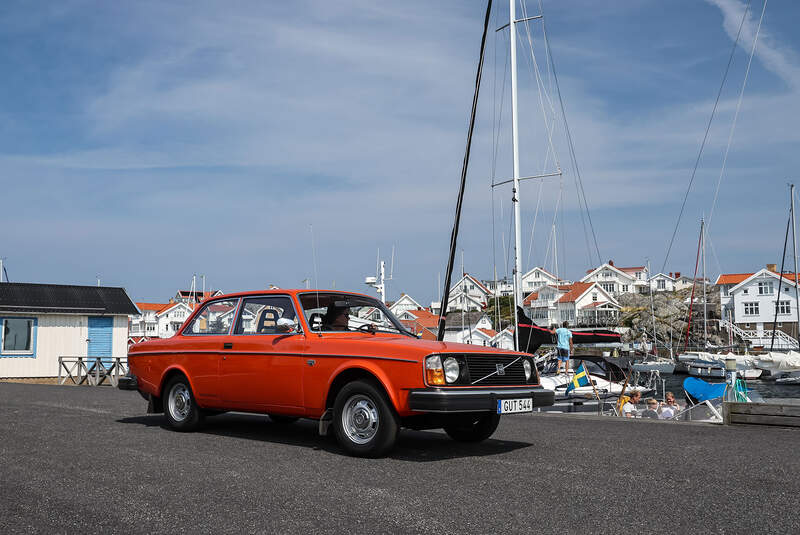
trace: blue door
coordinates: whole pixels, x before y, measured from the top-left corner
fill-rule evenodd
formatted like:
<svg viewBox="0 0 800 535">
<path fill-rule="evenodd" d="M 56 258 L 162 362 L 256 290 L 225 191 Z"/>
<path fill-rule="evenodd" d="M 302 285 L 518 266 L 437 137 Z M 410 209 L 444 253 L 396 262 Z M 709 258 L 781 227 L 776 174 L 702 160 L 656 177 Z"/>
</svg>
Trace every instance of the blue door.
<svg viewBox="0 0 800 535">
<path fill-rule="evenodd" d="M 88 351 L 87 353 L 89 357 L 112 357 L 113 326 L 113 317 L 88 317 Z M 107 365 L 112 361 L 110 359 L 103 359 L 103 363 Z"/>
</svg>

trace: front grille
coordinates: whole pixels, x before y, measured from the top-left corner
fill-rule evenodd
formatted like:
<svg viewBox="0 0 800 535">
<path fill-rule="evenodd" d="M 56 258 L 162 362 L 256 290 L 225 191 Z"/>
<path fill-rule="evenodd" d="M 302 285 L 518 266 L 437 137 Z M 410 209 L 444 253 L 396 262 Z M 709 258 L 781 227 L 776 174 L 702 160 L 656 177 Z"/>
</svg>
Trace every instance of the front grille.
<svg viewBox="0 0 800 535">
<path fill-rule="evenodd" d="M 471 354 L 465 354 L 464 357 L 466 361 L 470 379 L 469 383 L 478 386 L 509 385 L 523 385 L 528 384 L 525 378 L 524 369 L 522 363 L 523 359 L 516 356 L 487 354 L 489 355 Z M 497 374 L 497 364 L 502 364 L 504 367 L 504 375 Z"/>
</svg>

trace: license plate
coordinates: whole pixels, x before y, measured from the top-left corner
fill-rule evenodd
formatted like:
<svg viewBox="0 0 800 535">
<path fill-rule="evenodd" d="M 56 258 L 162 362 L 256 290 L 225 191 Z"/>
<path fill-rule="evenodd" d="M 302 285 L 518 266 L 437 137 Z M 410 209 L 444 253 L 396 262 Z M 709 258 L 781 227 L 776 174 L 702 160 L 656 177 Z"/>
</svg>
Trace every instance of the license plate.
<svg viewBox="0 0 800 535">
<path fill-rule="evenodd" d="M 517 399 L 503 399 L 497 401 L 497 413 L 500 414 L 514 413 L 531 412 L 533 411 L 533 407 L 532 398 L 521 398 Z"/>
</svg>

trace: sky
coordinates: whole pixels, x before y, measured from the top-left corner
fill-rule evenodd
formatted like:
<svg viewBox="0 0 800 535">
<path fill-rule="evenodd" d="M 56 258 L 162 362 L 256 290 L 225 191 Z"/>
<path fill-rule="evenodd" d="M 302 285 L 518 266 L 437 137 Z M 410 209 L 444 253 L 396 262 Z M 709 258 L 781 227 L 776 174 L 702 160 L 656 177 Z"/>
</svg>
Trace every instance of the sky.
<svg viewBox="0 0 800 535">
<path fill-rule="evenodd" d="M 378 255 L 393 266 L 388 299 L 407 292 L 424 306 L 437 299 L 445 272 L 486 3 L 469 1 L 123 2 L 62 1 L 56 4 L 8 0 L 0 4 L 0 251 L 11 282 L 94 284 L 125 287 L 135 301 L 165 301 L 201 273 L 209 287 L 230 291 L 309 285 L 373 293 L 362 281 L 375 272 Z M 539 265 L 575 280 L 589 268 L 611 259 L 620 267 L 650 264 L 653 271 L 693 273 L 701 217 L 709 218 L 706 273 L 748 272 L 781 260 L 789 200 L 787 183 L 796 181 L 800 152 L 800 37 L 792 22 L 800 19 L 800 3 L 770 1 L 757 31 L 764 1 L 752 0 L 682 218 L 678 215 L 745 8 L 744 0 L 632 0 L 599 4 L 590 0 L 543 1 L 544 21 L 561 96 L 560 102 L 539 19 L 518 27 L 520 170 L 523 177 L 563 170 L 561 176 L 523 182 L 520 192 L 523 270 Z M 511 189 L 489 184 L 511 177 L 508 53 L 509 30 L 493 31 L 508 21 L 508 3 L 496 1 L 488 41 L 455 267 L 485 279 L 510 274 Z M 567 120 L 589 213 L 580 209 L 563 118 Z M 737 116 L 737 105 L 756 31 L 759 37 Z M 539 2 L 529 0 L 517 14 L 538 15 Z M 679 220 L 675 242 L 665 263 L 671 236 Z M 543 91 L 536 89 L 537 66 Z"/>
</svg>

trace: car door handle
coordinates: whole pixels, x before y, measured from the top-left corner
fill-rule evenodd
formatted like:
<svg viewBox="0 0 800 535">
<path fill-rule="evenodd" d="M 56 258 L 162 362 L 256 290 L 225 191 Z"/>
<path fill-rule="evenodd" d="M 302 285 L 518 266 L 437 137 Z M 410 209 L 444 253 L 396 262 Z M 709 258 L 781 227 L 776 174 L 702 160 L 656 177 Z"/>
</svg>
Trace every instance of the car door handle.
<svg viewBox="0 0 800 535">
<path fill-rule="evenodd" d="M 232 349 L 233 347 L 233 343 L 224 343 L 223 345 L 223 349 Z"/>
</svg>

